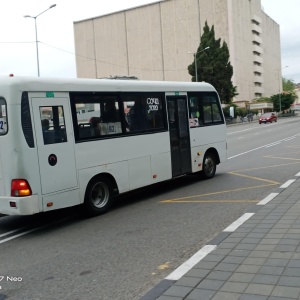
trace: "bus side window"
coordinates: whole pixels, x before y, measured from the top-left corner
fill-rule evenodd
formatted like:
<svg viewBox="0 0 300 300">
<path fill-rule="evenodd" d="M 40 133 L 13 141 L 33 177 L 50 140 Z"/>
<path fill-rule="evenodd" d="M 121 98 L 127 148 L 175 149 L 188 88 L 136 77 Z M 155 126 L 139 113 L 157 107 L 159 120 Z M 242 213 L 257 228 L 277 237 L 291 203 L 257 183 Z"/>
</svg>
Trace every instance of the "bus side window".
<svg viewBox="0 0 300 300">
<path fill-rule="evenodd" d="M 67 138 L 65 124 L 63 108 L 62 106 L 48 106 L 46 107 L 40 107 L 41 124 L 42 128 L 43 137 L 44 143 L 45 145 L 58 143 L 67 142 Z"/>
</svg>

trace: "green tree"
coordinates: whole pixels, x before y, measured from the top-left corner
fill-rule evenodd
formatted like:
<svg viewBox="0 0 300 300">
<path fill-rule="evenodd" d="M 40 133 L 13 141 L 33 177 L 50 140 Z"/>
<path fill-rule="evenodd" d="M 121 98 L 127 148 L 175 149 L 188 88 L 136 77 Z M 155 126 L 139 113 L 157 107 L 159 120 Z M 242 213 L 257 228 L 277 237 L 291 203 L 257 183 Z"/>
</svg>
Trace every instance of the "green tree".
<svg viewBox="0 0 300 300">
<path fill-rule="evenodd" d="M 280 96 L 279 98 L 279 94 L 275 95 L 274 95 L 270 98 L 273 103 L 275 112 L 279 112 L 280 110 L 280 102 L 281 104 L 281 110 L 289 110 L 291 105 L 292 104 L 293 104 L 296 99 L 296 95 L 293 93 L 288 93 L 284 94 L 280 94 Z"/>
<path fill-rule="evenodd" d="M 296 87 L 296 84 L 293 82 L 294 81 L 283 77 L 282 79 L 283 91 L 291 92 L 295 92 L 294 91 Z"/>
<path fill-rule="evenodd" d="M 225 41 L 221 44 L 221 39 L 216 40 L 215 38 L 214 25 L 210 29 L 206 21 L 203 29 L 203 33 L 200 40 L 200 44 L 196 52 L 193 62 L 188 67 L 188 72 L 192 77 L 192 81 L 196 81 L 195 58 L 196 60 L 198 81 L 205 81 L 213 85 L 218 92 L 222 103 L 230 103 L 234 96 L 238 95 L 236 86 L 233 86 L 231 79 L 233 74 L 233 68 L 230 63 L 229 58 L 229 52 L 228 47 Z M 203 51 L 203 50 L 208 47 L 210 49 Z"/>
</svg>

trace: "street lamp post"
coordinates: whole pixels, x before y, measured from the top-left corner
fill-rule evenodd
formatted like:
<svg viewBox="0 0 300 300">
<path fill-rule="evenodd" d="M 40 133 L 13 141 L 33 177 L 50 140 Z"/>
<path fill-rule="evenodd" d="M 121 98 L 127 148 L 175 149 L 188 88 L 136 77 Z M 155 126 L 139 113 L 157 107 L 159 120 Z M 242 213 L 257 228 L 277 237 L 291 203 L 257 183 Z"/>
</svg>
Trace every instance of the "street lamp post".
<svg viewBox="0 0 300 300">
<path fill-rule="evenodd" d="M 289 66 L 287 66 L 277 69 L 273 69 L 277 71 L 278 71 L 278 75 L 279 89 L 279 114 L 281 111 L 281 85 L 282 83 L 280 79 L 280 71 L 288 67 Z"/>
<path fill-rule="evenodd" d="M 23 17 L 28 18 L 33 18 L 35 22 L 35 28 L 36 44 L 36 49 L 37 61 L 37 65 L 38 77 L 40 77 L 39 62 L 39 58 L 38 45 L 37 28 L 37 24 L 36 20 L 38 16 L 39 16 L 50 9 L 55 7 L 57 5 L 55 4 L 52 5 L 48 8 L 42 12 L 35 16 L 26 15 Z"/>
<path fill-rule="evenodd" d="M 189 52 L 187 53 L 192 54 L 194 55 L 195 71 L 195 76 L 196 82 L 198 82 L 198 78 L 197 65 L 197 61 L 196 56 L 197 54 L 202 52 L 210 48 L 211 47 L 207 47 L 203 49 L 200 51 L 192 53 L 194 52 Z"/>
</svg>

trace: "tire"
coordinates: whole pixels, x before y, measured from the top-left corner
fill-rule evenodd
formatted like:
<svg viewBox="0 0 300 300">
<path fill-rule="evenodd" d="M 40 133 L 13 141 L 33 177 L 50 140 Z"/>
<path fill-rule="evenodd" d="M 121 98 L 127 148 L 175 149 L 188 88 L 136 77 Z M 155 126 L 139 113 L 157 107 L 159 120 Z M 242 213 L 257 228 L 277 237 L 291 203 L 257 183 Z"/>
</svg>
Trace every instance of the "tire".
<svg viewBox="0 0 300 300">
<path fill-rule="evenodd" d="M 85 195 L 84 204 L 85 212 L 90 216 L 94 216 L 106 213 L 110 208 L 112 204 L 113 200 L 113 187 L 111 182 L 108 178 L 101 176 L 96 177 L 90 181 L 87 187 Z"/>
<path fill-rule="evenodd" d="M 201 172 L 201 177 L 204 179 L 209 179 L 213 178 L 216 172 L 216 167 L 217 165 L 215 155 L 214 155 L 211 153 L 207 153 L 204 158 L 203 161 L 203 168 Z"/>
</svg>

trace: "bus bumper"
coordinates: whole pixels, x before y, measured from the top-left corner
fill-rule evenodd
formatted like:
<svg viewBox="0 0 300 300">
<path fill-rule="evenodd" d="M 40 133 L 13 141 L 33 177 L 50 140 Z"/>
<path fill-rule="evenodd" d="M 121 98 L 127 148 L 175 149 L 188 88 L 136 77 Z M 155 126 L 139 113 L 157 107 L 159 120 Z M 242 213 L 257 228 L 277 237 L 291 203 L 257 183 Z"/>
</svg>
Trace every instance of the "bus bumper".
<svg viewBox="0 0 300 300">
<path fill-rule="evenodd" d="M 38 202 L 38 196 L 36 195 L 31 195 L 33 196 L 23 197 L 8 197 L 0 196 L 0 214 L 9 215 L 30 215 L 35 214 L 40 212 Z"/>
</svg>

